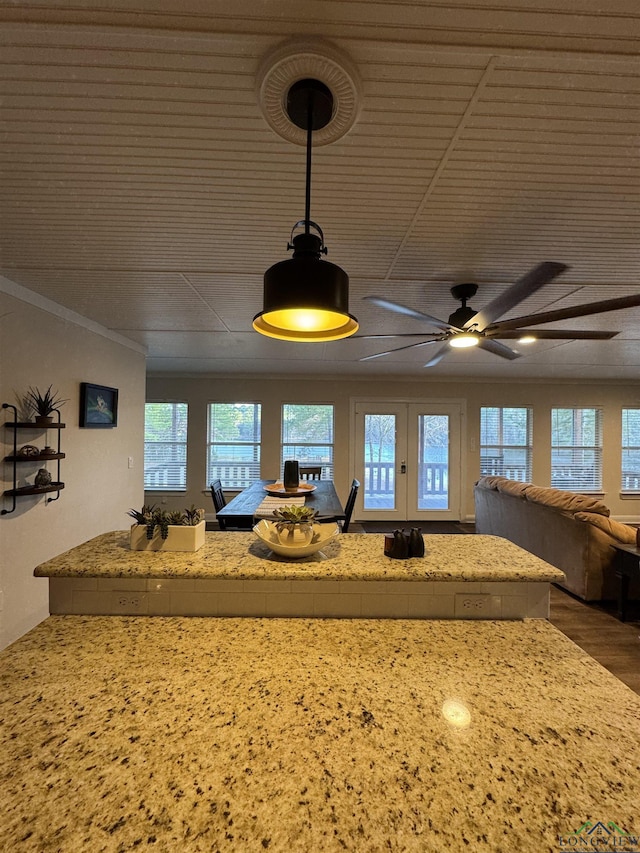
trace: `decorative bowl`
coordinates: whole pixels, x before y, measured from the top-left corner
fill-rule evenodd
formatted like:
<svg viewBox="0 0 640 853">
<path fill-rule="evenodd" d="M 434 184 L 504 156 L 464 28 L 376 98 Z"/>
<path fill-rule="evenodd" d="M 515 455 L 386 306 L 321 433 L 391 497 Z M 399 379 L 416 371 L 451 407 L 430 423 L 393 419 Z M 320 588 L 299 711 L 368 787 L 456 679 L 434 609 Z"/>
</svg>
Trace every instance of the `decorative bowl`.
<svg viewBox="0 0 640 853">
<path fill-rule="evenodd" d="M 310 543 L 294 539 L 292 544 L 286 543 L 286 537 L 279 533 L 275 523 L 266 519 L 262 519 L 252 528 L 259 539 L 273 551 L 279 555 L 291 558 L 297 558 L 312 555 L 327 545 L 339 535 L 340 529 L 337 523 L 313 523 L 312 528 L 312 535 Z"/>
</svg>

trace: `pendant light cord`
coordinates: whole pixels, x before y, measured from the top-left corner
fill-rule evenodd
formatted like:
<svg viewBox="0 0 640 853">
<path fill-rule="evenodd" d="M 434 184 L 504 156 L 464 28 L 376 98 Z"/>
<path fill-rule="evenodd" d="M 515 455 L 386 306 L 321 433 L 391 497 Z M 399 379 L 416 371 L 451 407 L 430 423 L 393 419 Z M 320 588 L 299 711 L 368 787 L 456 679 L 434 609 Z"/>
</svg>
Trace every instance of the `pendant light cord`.
<svg viewBox="0 0 640 853">
<path fill-rule="evenodd" d="M 307 108 L 307 130 L 306 153 L 306 180 L 305 203 L 305 234 L 310 234 L 310 212 L 311 190 L 311 164 L 312 142 L 313 107 L 314 94 L 312 90 L 309 93 L 309 98 Z"/>
</svg>

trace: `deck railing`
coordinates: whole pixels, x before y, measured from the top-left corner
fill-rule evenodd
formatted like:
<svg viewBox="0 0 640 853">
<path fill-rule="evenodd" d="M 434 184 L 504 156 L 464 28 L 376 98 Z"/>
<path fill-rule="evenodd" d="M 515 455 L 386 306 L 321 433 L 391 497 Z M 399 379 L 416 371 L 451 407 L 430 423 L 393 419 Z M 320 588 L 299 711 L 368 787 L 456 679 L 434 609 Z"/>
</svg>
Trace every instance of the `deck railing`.
<svg viewBox="0 0 640 853">
<path fill-rule="evenodd" d="M 396 462 L 365 462 L 364 492 L 366 496 L 378 497 L 395 494 L 395 474 Z M 448 488 L 448 463 L 424 463 L 421 467 L 419 477 L 419 495 L 440 495 L 447 494 Z"/>
</svg>

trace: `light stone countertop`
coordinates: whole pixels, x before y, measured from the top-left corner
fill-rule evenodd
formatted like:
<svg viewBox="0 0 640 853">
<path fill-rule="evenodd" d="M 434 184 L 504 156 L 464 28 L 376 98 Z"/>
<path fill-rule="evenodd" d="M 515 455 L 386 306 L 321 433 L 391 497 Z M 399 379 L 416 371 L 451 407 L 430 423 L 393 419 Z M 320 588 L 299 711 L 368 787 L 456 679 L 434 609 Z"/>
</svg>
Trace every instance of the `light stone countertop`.
<svg viewBox="0 0 640 853">
<path fill-rule="evenodd" d="M 640 698 L 546 621 L 503 622 L 105 617 L 60 616 L 49 618 L 0 654 L 0 849 L 14 853 L 112 853 L 137 850 L 189 853 L 209 851 L 293 853 L 408 851 L 419 853 L 466 850 L 476 853 L 558 853 L 560 842 L 589 820 L 640 834 Z"/>
<path fill-rule="evenodd" d="M 487 535 L 425 535 L 425 558 L 394 560 L 384 556 L 384 534 L 342 534 L 317 555 L 295 561 L 277 556 L 252 533 L 207 532 L 204 546 L 195 553 L 130 551 L 128 531 L 114 531 L 99 536 L 36 567 L 34 574 L 38 577 L 124 577 L 266 579 L 401 580 L 563 582 L 564 573 L 505 539 Z"/>
</svg>

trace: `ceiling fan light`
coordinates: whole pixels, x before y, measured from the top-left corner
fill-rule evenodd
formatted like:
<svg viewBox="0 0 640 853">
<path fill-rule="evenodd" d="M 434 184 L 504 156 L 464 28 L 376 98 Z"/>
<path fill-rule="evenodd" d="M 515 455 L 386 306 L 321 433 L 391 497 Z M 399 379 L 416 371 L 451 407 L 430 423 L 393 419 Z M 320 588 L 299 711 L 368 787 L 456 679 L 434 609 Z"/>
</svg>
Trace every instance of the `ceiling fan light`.
<svg viewBox="0 0 640 853">
<path fill-rule="evenodd" d="M 452 337 L 449 341 L 450 346 L 454 348 L 468 348 L 479 345 L 479 337 L 477 334 L 469 333 L 461 333 Z"/>
<path fill-rule="evenodd" d="M 525 345 L 533 343 L 537 341 L 537 337 L 533 335 L 527 334 L 529 335 L 524 335 L 518 339 L 518 343 Z"/>
</svg>

